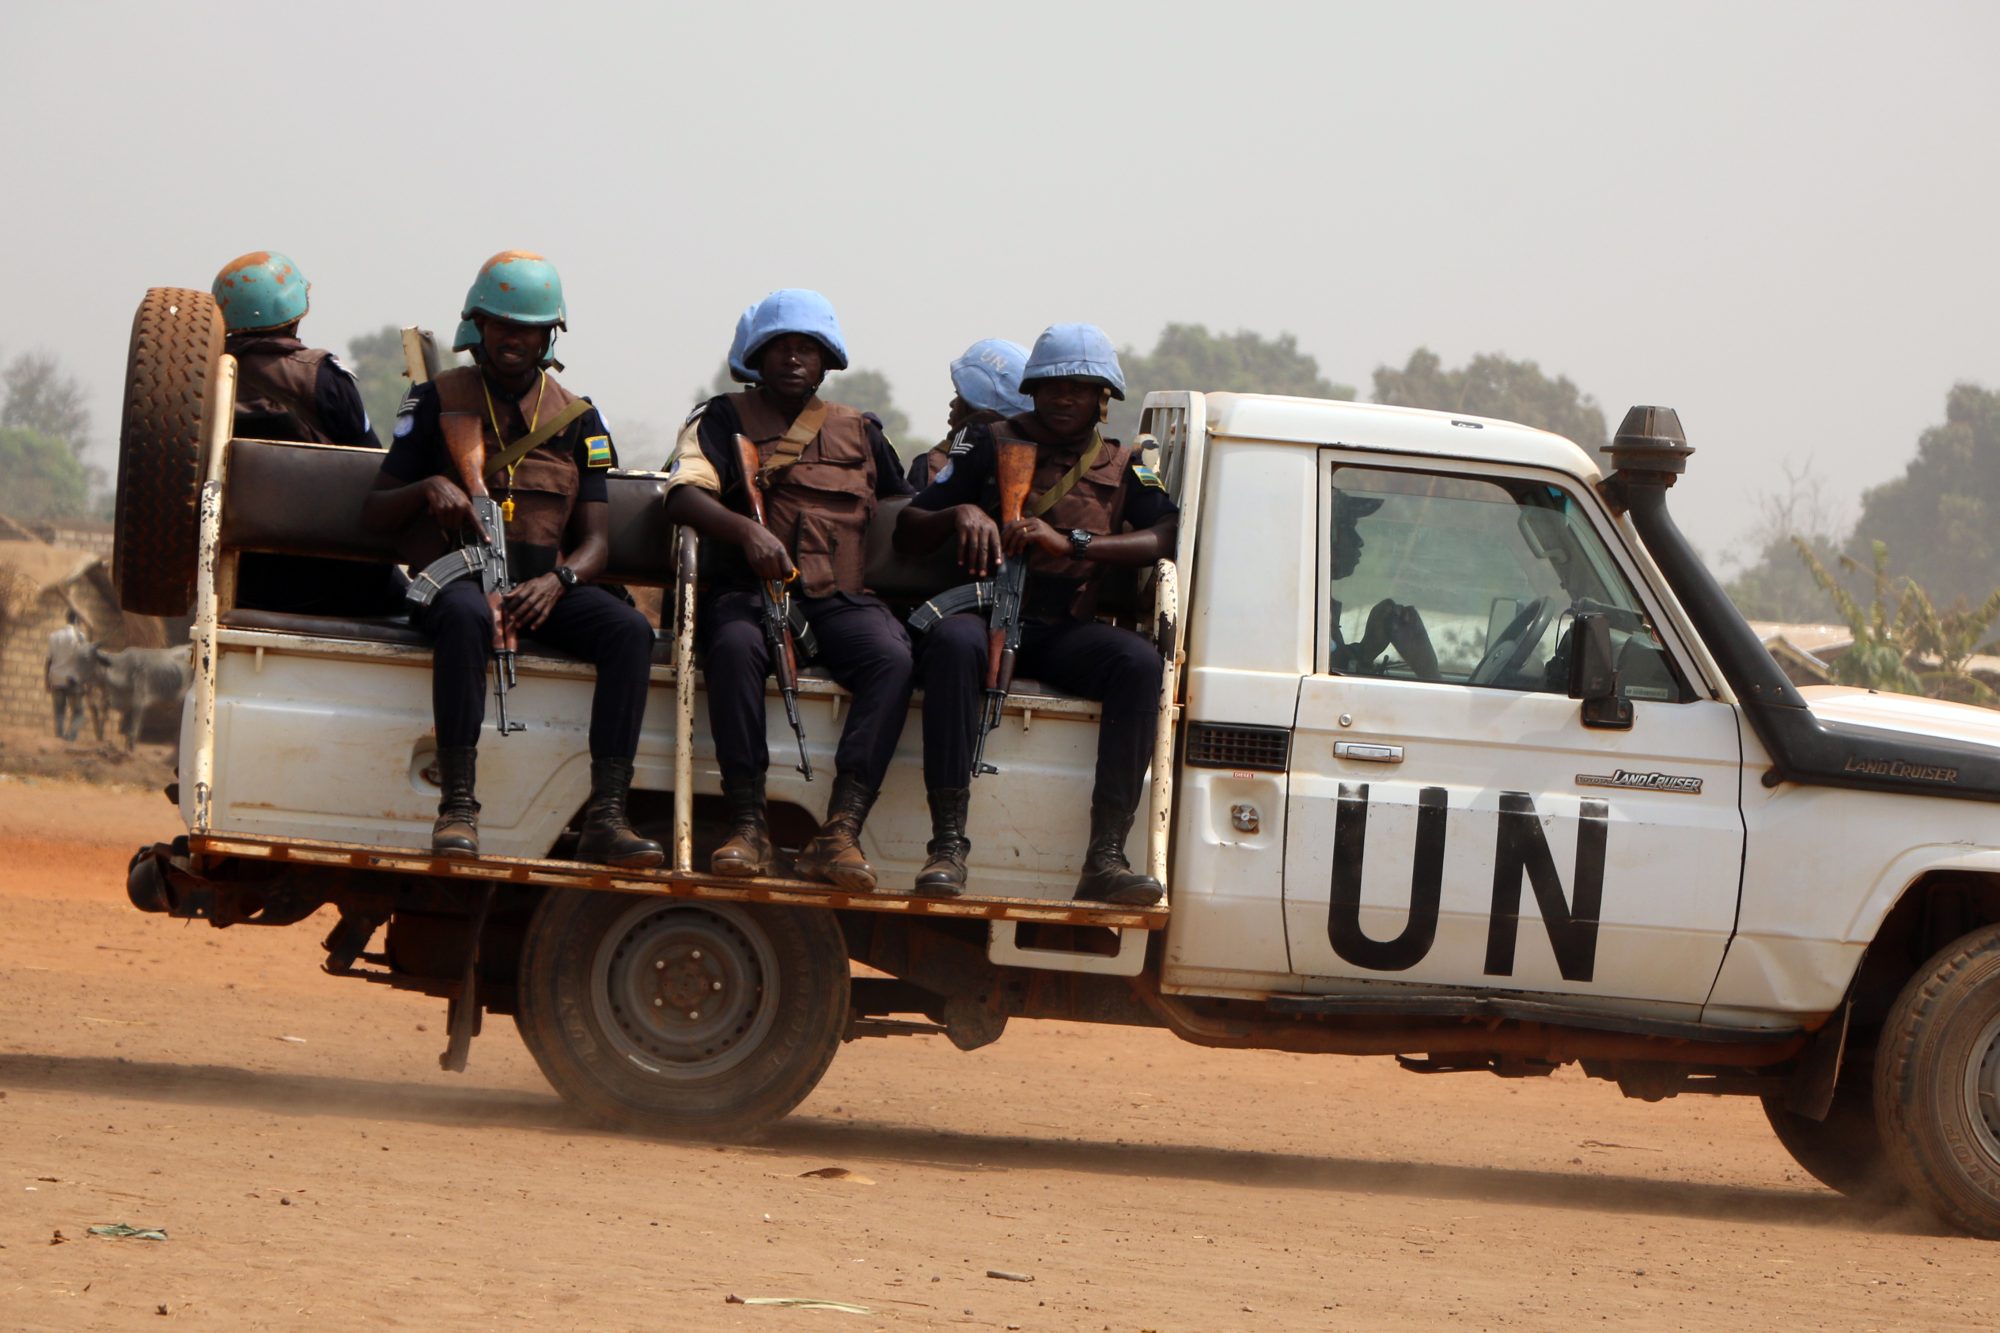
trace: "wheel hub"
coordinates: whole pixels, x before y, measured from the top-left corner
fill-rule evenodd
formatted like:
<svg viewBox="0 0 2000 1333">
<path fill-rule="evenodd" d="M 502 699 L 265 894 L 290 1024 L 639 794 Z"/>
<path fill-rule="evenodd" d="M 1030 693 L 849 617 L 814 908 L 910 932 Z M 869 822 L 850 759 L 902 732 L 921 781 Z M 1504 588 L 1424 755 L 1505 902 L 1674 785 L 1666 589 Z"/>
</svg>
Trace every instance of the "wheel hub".
<svg viewBox="0 0 2000 1333">
<path fill-rule="evenodd" d="M 647 902 L 636 905 L 606 938 L 593 967 L 592 1001 L 604 1030 L 621 1054 L 650 1073 L 690 1078 L 719 1072 L 748 1057 L 774 1019 L 776 970 L 762 931 L 730 906 Z"/>
<path fill-rule="evenodd" d="M 1996 1016 L 1983 1027 L 1973 1044 L 1968 1056 L 1964 1090 L 1966 1114 L 1982 1149 L 1994 1163 L 2000 1163 L 2000 1016 Z"/>
</svg>

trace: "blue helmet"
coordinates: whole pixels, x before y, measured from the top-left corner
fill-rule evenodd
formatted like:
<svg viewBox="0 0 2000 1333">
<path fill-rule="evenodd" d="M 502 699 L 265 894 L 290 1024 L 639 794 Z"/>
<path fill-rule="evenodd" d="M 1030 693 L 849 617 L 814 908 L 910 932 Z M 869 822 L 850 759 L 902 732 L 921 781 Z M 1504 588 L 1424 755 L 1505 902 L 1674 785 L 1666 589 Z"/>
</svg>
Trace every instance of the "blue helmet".
<svg viewBox="0 0 2000 1333">
<path fill-rule="evenodd" d="M 309 284 L 290 257 L 277 252 L 261 251 L 248 253 L 234 259 L 218 273 L 211 287 L 229 333 L 245 333 L 283 328 L 303 318 L 309 307 Z"/>
<path fill-rule="evenodd" d="M 761 382 L 761 373 L 744 360 L 744 350 L 759 304 L 754 302 L 747 306 L 739 317 L 728 355 L 728 367 L 731 377 L 739 383 L 756 384 Z"/>
<path fill-rule="evenodd" d="M 960 398 L 975 409 L 1015 415 L 1032 409 L 1032 401 L 1020 391 L 1020 383 L 1027 352 L 1021 346 L 1008 340 L 989 338 L 976 342 L 951 364 L 950 373 L 953 385 Z"/>
<path fill-rule="evenodd" d="M 848 369 L 847 351 L 834 309 L 823 295 L 807 289 L 780 289 L 767 296 L 748 312 L 748 326 L 743 343 L 741 361 L 745 369 L 754 369 L 763 350 L 773 340 L 786 334 L 800 334 L 814 338 L 826 351 L 826 370 L 835 371 Z"/>
<path fill-rule="evenodd" d="M 1114 398 L 1125 399 L 1125 379 L 1114 348 L 1108 336 L 1095 325 L 1081 323 L 1051 325 L 1040 335 L 1021 373 L 1020 390 L 1027 394 L 1036 382 L 1046 379 L 1079 379 L 1093 381 L 1109 388 Z"/>
</svg>

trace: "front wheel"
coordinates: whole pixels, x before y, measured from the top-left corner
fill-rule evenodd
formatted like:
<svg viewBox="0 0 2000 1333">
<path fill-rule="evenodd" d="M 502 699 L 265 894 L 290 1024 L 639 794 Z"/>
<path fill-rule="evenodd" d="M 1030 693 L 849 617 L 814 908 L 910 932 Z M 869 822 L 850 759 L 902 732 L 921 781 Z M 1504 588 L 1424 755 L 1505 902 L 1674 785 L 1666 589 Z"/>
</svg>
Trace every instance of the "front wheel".
<svg viewBox="0 0 2000 1333">
<path fill-rule="evenodd" d="M 1878 1050 L 1874 1105 L 1886 1152 L 1899 1177 L 1919 1202 L 1950 1224 L 1980 1237 L 2000 1239 L 2000 926 L 1990 926 L 1962 937 L 1926 963 L 1902 990 L 1890 1012 Z"/>
<path fill-rule="evenodd" d="M 1907 1196 L 1886 1155 L 1876 1117 L 1872 1084 L 1865 1067 L 1850 1074 L 1844 1069 L 1827 1115 L 1818 1121 L 1786 1109 L 1781 1096 L 1764 1096 L 1763 1109 L 1777 1137 L 1796 1162 L 1821 1183 L 1859 1202 L 1883 1205 L 1899 1203 Z"/>
<path fill-rule="evenodd" d="M 824 1074 L 846 1030 L 851 986 L 845 946 L 836 918 L 824 911 L 596 892 L 556 891 L 544 898 L 529 927 L 520 966 L 517 1027 L 546 1077 L 564 1098 L 597 1119 L 621 1129 L 704 1137 L 744 1137 L 779 1119 L 809 1095 Z"/>
</svg>

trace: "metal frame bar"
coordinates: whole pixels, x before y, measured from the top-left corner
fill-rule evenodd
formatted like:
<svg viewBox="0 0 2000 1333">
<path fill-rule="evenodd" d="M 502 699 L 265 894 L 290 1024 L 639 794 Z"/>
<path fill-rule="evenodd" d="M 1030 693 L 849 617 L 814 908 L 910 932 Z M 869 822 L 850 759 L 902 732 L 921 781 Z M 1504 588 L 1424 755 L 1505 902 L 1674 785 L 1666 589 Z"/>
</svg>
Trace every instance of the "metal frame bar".
<svg viewBox="0 0 2000 1333">
<path fill-rule="evenodd" d="M 760 902 L 919 917 L 1040 922 L 1150 931 L 1166 927 L 1168 907 L 1132 908 L 1061 900 L 987 897 L 929 898 L 894 892 L 853 892 L 803 881 L 768 878 L 732 879 L 672 870 L 628 870 L 579 862 L 492 856 L 464 859 L 437 856 L 424 851 L 391 849 L 323 840 L 273 838 L 200 832 L 190 836 L 190 852 L 202 858 L 235 858 L 485 883 L 507 883 L 551 888 L 630 892 L 692 899 Z"/>
<path fill-rule="evenodd" d="M 232 437 L 237 383 L 237 359 L 225 353 L 218 359 L 212 411 L 205 448 L 206 473 L 199 498 L 199 545 L 194 623 L 190 635 L 193 646 L 192 699 L 195 739 L 189 770 L 191 802 L 190 832 L 204 834 L 211 828 L 215 749 L 218 597 L 217 581 L 222 500 L 230 441 Z"/>
<path fill-rule="evenodd" d="M 1166 887 L 1169 845 L 1172 826 L 1174 779 L 1174 744 L 1180 717 L 1178 691 L 1182 633 L 1177 568 L 1171 560 L 1160 560 L 1156 568 L 1154 613 L 1156 626 L 1164 619 L 1173 626 L 1172 642 L 1161 644 L 1164 659 L 1152 764 L 1147 853 L 1148 873 Z"/>
<path fill-rule="evenodd" d="M 693 747 L 694 687 L 693 652 L 698 551 L 698 540 L 692 528 L 677 529 L 676 569 L 677 573 L 674 664 L 676 691 L 674 778 L 674 870 L 685 874 L 693 871 Z"/>
</svg>

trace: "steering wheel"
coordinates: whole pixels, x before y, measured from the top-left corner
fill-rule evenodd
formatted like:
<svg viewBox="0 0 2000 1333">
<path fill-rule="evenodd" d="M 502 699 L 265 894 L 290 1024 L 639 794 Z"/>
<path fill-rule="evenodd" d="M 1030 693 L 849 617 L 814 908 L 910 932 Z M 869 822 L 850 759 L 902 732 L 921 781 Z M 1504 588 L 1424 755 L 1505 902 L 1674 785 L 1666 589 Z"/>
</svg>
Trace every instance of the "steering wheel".
<svg viewBox="0 0 2000 1333">
<path fill-rule="evenodd" d="M 1555 597 L 1544 595 L 1526 604 L 1499 634 L 1468 677 L 1468 683 L 1475 685 L 1494 685 L 1511 676 L 1521 668 L 1558 613 L 1558 605 Z"/>
</svg>

